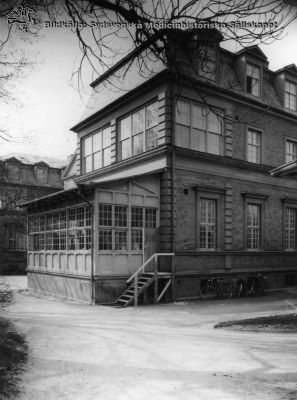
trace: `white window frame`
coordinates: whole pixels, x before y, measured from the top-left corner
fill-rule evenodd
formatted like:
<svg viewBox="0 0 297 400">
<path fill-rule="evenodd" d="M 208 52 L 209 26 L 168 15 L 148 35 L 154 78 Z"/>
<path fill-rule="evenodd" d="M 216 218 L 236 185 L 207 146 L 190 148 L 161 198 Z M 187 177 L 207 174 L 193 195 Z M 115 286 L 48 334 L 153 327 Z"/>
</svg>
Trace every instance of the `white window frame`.
<svg viewBox="0 0 297 400">
<path fill-rule="evenodd" d="M 246 139 L 246 158 L 248 162 L 256 163 L 257 164 L 261 164 L 262 160 L 262 131 L 249 127 L 247 128 Z M 259 138 L 259 142 L 258 144 L 256 139 L 254 138 Z"/>
<path fill-rule="evenodd" d="M 158 130 L 159 122 L 159 103 L 157 99 L 139 108 L 134 110 L 128 114 L 120 118 L 118 122 L 118 129 L 119 133 L 118 138 L 118 150 L 119 160 L 123 160 L 134 156 L 153 149 L 158 147 L 159 129 Z M 157 114 L 156 119 L 151 125 L 149 122 L 148 113 L 149 108 L 155 105 Z M 149 130 L 156 130 L 155 143 L 150 147 L 148 146 Z M 142 117 L 139 121 L 141 122 L 142 128 L 136 131 L 137 122 L 133 119 L 138 113 L 143 113 Z M 134 145 L 137 137 L 139 138 L 142 134 L 142 145 L 136 152 Z M 127 147 L 127 153 L 123 154 L 123 146 L 124 142 Z M 126 126 L 125 132 L 122 128 L 123 127 L 125 122 Z"/>
<path fill-rule="evenodd" d="M 288 163 L 293 161 L 297 159 L 297 140 L 289 138 L 286 138 L 285 141 L 285 163 Z M 292 147 L 296 149 L 293 151 L 291 151 L 287 148 L 290 146 L 294 146 Z"/>
<path fill-rule="evenodd" d="M 295 111 L 296 111 L 297 107 L 297 83 L 291 80 L 287 79 L 285 81 L 285 93 L 284 104 L 285 108 Z M 291 90 L 294 89 L 293 91 Z"/>
<path fill-rule="evenodd" d="M 224 137 L 224 115 L 223 110 L 214 107 L 211 109 L 201 104 L 182 98 L 177 100 L 175 106 L 175 144 L 180 147 L 188 148 L 210 154 L 220 155 L 224 155 L 223 139 Z M 180 120 L 179 116 L 181 112 L 181 103 L 187 104 L 189 107 L 189 123 L 186 124 Z M 189 140 L 188 146 L 183 145 L 181 135 L 178 137 L 177 125 L 188 130 Z M 218 152 L 210 151 L 210 142 L 211 134 L 219 138 Z M 215 130 L 211 130 L 211 115 L 218 119 L 220 126 L 220 132 L 216 132 Z M 201 110 L 201 121 L 195 124 L 194 111 L 195 106 L 198 112 L 199 107 Z M 203 146 L 195 145 L 194 133 L 196 132 L 196 139 L 199 138 L 198 143 L 202 137 L 204 144 L 204 150 Z M 204 125 L 204 128 L 201 126 Z"/>
<path fill-rule="evenodd" d="M 261 97 L 261 67 L 257 64 L 248 61 L 246 65 L 246 93 L 253 96 L 257 97 Z M 249 85 L 248 83 L 250 77 L 250 82 L 251 88 L 249 92 Z M 251 73 L 249 73 L 249 67 L 253 68 Z M 256 71 L 258 70 L 259 74 L 255 74 L 255 70 Z"/>
<path fill-rule="evenodd" d="M 102 128 L 82 138 L 82 165 L 83 173 L 88 173 L 93 171 L 98 170 L 111 164 L 111 129 L 110 125 L 107 125 Z M 86 142 L 90 140 L 91 151 L 86 154 Z M 95 146 L 95 140 L 98 136 L 99 140 L 98 142 L 99 146 L 97 149 Z M 90 161 L 90 167 L 87 166 Z M 105 156 L 109 153 L 109 157 Z M 95 164 L 99 161 L 99 165 Z"/>
</svg>

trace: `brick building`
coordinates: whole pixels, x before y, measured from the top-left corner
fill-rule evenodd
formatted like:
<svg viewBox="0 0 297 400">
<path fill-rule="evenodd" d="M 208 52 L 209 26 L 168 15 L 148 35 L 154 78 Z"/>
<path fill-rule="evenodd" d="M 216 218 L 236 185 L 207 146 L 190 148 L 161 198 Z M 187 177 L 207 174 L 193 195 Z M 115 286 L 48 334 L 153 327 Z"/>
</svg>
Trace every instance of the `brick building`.
<svg viewBox="0 0 297 400">
<path fill-rule="evenodd" d="M 63 187 L 61 176 L 62 167 L 65 166 L 65 162 L 49 158 L 13 153 L 0 158 L 0 236 L 1 240 L 0 273 L 25 273 L 27 257 L 27 219 L 24 211 L 19 208 L 20 204 L 62 189 Z"/>
<path fill-rule="evenodd" d="M 158 269 L 153 278 L 146 282 L 143 276 L 136 274 L 146 289 L 151 284 L 144 301 L 152 295 L 158 301 L 164 295 L 173 300 L 198 297 L 201 284 L 208 276 L 246 276 L 264 272 L 270 289 L 296 283 L 297 151 L 297 67 L 291 64 L 278 71 L 270 71 L 266 57 L 259 47 L 253 45 L 234 54 L 220 47 L 221 35 L 216 32 L 179 32 L 168 37 L 168 56 L 166 65 L 150 56 L 150 64 L 138 63 L 134 51 L 91 84 L 93 91 L 86 113 L 73 129 L 77 134 L 77 152 L 67 170 L 76 186 L 29 203 L 29 227 L 32 246 L 28 258 L 29 288 L 60 296 L 101 303 L 115 301 L 127 286 L 126 281 L 153 253 L 169 253 L 175 256 L 152 257 L 158 264 Z"/>
</svg>

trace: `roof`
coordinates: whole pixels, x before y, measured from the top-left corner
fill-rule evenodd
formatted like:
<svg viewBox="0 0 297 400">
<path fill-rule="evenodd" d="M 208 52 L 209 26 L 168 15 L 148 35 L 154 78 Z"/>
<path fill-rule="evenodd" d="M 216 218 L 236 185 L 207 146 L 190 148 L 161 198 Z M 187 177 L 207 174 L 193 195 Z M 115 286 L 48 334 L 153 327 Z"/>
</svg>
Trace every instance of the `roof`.
<svg viewBox="0 0 297 400">
<path fill-rule="evenodd" d="M 270 174 L 273 176 L 277 176 L 275 177 L 282 176 L 292 177 L 296 178 L 297 172 L 297 160 L 294 160 L 290 162 L 280 166 L 270 171 Z"/>
<path fill-rule="evenodd" d="M 52 168 L 56 168 L 60 169 L 65 167 L 67 164 L 67 160 L 64 160 L 48 157 L 34 155 L 21 153 L 10 153 L 3 156 L 0 156 L 0 160 L 5 161 L 7 161 L 13 159 L 20 162 L 20 163 L 32 165 L 43 163 L 47 165 Z"/>
</svg>

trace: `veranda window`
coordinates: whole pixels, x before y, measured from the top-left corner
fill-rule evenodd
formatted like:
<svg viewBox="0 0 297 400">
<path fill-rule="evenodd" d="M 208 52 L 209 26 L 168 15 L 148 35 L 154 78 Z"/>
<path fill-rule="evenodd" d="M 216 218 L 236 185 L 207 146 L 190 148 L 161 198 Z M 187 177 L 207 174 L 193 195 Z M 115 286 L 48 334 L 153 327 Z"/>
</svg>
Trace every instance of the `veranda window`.
<svg viewBox="0 0 297 400">
<path fill-rule="evenodd" d="M 119 145 L 120 147 L 120 156 L 122 160 L 141 153 L 152 149 L 158 146 L 158 102 L 155 102 L 135 112 L 120 120 L 120 141 Z"/>
<path fill-rule="evenodd" d="M 178 100 L 176 104 L 176 110 L 175 114 L 176 118 L 176 145 L 178 146 L 200 151 L 219 155 L 223 153 L 223 142 L 222 138 L 223 130 L 223 113 L 219 110 L 211 110 L 205 106 L 181 100 Z"/>
<path fill-rule="evenodd" d="M 153 208 L 148 208 L 132 206 L 131 208 L 121 205 L 117 205 L 99 204 L 99 250 L 107 250 L 120 252 L 135 251 L 143 251 L 143 228 L 156 228 L 157 220 L 157 210 Z"/>
<path fill-rule="evenodd" d="M 53 251 L 78 250 L 89 250 L 91 247 L 92 238 L 91 231 L 91 210 L 89 206 L 81 206 L 73 208 L 66 209 L 30 217 L 29 222 L 29 230 L 30 246 L 31 250 L 36 251 L 48 250 Z"/>
</svg>

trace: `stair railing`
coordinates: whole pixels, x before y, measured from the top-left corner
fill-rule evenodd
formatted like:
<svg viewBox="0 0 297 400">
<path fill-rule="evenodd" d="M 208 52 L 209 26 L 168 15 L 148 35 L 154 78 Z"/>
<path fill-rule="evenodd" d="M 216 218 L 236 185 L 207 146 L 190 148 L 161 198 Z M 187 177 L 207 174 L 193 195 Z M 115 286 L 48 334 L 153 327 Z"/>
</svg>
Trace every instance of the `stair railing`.
<svg viewBox="0 0 297 400">
<path fill-rule="evenodd" d="M 157 261 L 160 256 L 170 256 L 172 257 L 176 254 L 172 253 L 155 253 L 139 267 L 127 281 L 128 285 L 133 279 L 134 281 L 134 306 L 138 306 L 138 296 L 137 292 L 138 284 L 138 278 L 140 273 L 145 273 L 145 269 L 147 265 L 149 265 L 154 259 L 154 268 L 155 288 L 155 297 L 157 296 L 158 278 L 158 270 Z"/>
</svg>

